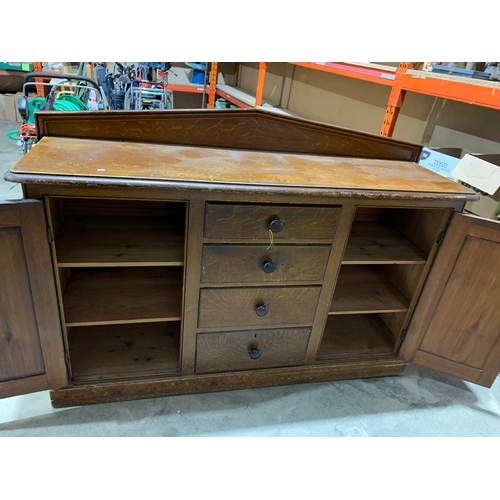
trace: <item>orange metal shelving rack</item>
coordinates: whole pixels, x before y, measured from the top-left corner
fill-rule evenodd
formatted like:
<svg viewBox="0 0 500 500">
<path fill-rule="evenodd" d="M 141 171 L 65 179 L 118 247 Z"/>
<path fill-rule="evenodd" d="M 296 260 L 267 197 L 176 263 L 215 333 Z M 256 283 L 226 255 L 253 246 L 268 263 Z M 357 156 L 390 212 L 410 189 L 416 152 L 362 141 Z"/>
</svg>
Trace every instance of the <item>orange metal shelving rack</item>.
<svg viewBox="0 0 500 500">
<path fill-rule="evenodd" d="M 241 108 L 248 108 L 257 107 L 262 105 L 262 101 L 267 64 L 264 62 L 259 62 L 259 72 L 254 104 L 252 105 L 240 99 L 236 96 L 222 89 L 217 87 L 217 63 L 212 61 L 211 66 L 208 108 L 215 108 L 215 100 L 217 95 Z"/>
<path fill-rule="evenodd" d="M 401 62 L 397 69 L 383 69 L 347 63 L 327 62 L 289 62 L 295 65 L 379 84 L 391 87 L 391 92 L 389 97 L 383 122 L 379 133 L 384 136 L 392 136 L 399 112 L 403 104 L 405 96 L 408 91 L 494 109 L 500 110 L 500 83 L 484 82 L 480 80 L 463 81 L 463 78 L 441 78 L 438 74 L 413 70 L 419 63 Z M 215 93 L 241 107 L 247 108 L 252 106 L 217 88 L 217 73 L 211 75 L 210 95 L 215 103 Z M 259 63 L 259 73 L 254 107 L 261 106 L 266 68 L 266 63 Z"/>
</svg>

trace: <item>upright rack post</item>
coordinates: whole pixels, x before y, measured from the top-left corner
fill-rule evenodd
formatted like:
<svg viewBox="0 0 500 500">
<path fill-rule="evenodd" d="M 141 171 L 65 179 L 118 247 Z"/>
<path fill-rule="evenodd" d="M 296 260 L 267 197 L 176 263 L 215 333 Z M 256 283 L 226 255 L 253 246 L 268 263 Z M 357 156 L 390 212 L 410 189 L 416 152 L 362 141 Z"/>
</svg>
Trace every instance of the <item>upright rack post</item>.
<svg viewBox="0 0 500 500">
<path fill-rule="evenodd" d="M 402 89 L 402 79 L 406 72 L 410 63 L 408 62 L 401 62 L 398 67 L 389 98 L 380 134 L 383 136 L 392 137 L 398 115 L 407 91 Z"/>
<path fill-rule="evenodd" d="M 45 97 L 43 85 L 36 85 L 36 88 L 37 96 L 40 97 L 44 98 Z M 42 63 L 40 62 L 34 62 L 33 64 L 34 72 L 42 72 Z M 42 83 L 43 83 L 43 79 L 39 78 L 35 78 L 35 82 Z"/>
<path fill-rule="evenodd" d="M 267 66 L 265 62 L 260 62 L 259 65 L 259 70 L 256 94 L 254 107 L 257 107 L 262 105 L 262 101 L 264 85 L 265 78 Z"/>
<path fill-rule="evenodd" d="M 218 62 L 212 62 L 211 64 L 210 77 L 209 98 L 207 107 L 213 109 L 215 106 L 215 102 L 217 82 L 217 76 Z"/>
</svg>

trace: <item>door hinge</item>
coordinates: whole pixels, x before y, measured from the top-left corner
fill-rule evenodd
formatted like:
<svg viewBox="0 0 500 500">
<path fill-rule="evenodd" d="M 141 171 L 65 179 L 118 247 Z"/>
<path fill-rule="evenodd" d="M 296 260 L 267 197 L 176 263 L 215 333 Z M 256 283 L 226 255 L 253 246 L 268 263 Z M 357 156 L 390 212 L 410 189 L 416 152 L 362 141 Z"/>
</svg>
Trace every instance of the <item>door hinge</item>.
<svg viewBox="0 0 500 500">
<path fill-rule="evenodd" d="M 440 245 L 442 244 L 445 236 L 445 232 L 443 230 L 438 236 L 437 240 L 436 241 L 437 244 Z"/>
<path fill-rule="evenodd" d="M 400 339 L 403 340 L 405 339 L 407 332 L 407 328 L 403 329 L 400 335 Z"/>
<path fill-rule="evenodd" d="M 47 226 L 46 231 L 47 239 L 49 244 L 51 244 L 53 243 L 53 239 L 51 230 L 49 226 Z"/>
</svg>

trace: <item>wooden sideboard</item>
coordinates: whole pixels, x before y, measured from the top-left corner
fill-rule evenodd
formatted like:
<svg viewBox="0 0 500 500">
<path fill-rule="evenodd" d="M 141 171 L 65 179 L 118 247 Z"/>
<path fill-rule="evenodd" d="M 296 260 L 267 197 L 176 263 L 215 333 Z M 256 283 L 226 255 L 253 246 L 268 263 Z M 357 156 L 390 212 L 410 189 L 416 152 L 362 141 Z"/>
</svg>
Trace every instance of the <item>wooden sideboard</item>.
<svg viewBox="0 0 500 500">
<path fill-rule="evenodd" d="M 477 198 L 474 192 L 416 165 L 420 146 L 254 110 L 213 110 L 192 112 L 38 113 L 39 143 L 6 174 L 6 180 L 23 183 L 25 201 L 0 203 L 0 393 L 2 397 L 48 389 L 55 407 L 171 395 L 350 378 L 401 374 L 410 361 L 489 387 L 500 369 L 500 224 L 461 213 L 466 201 Z"/>
</svg>

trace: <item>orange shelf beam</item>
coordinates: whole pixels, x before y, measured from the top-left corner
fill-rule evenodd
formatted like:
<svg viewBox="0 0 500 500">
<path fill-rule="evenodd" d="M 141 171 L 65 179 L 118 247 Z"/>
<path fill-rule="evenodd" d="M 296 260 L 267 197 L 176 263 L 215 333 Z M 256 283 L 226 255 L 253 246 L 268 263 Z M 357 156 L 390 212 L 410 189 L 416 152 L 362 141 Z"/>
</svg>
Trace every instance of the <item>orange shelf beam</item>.
<svg viewBox="0 0 500 500">
<path fill-rule="evenodd" d="M 219 88 L 215 87 L 215 93 L 226 100 L 239 107 L 244 109 L 257 107 L 262 105 L 263 94 L 265 77 L 267 68 L 267 64 L 264 62 L 259 62 L 259 69 L 257 86 L 254 104 L 252 105 Z"/>
<path fill-rule="evenodd" d="M 494 109 L 500 109 L 500 82 L 493 87 L 491 86 L 478 85 L 473 83 L 465 83 L 424 76 L 417 76 L 407 73 L 402 78 L 402 82 L 401 89 L 445 99 L 452 100 Z"/>
<path fill-rule="evenodd" d="M 500 110 L 500 83 L 495 87 L 480 85 L 470 82 L 460 82 L 431 77 L 427 77 L 425 73 L 417 75 L 407 73 L 402 76 L 401 83 L 401 90 L 414 92 L 437 97 Z M 371 68 L 367 68 L 349 64 L 328 62 L 322 63 L 303 63 L 291 62 L 293 64 L 313 69 L 390 86 L 394 86 L 396 82 L 397 72 L 391 73 Z"/>
<path fill-rule="evenodd" d="M 243 101 L 224 91 L 218 88 L 216 90 L 216 94 L 228 101 L 232 103 L 241 108 L 252 108 L 253 106 Z"/>
<path fill-rule="evenodd" d="M 496 86 L 489 86 L 477 84 L 473 80 L 469 83 L 427 76 L 425 72 L 421 75 L 406 72 L 412 66 L 420 63 L 400 63 L 398 70 L 393 73 L 371 68 L 363 67 L 345 63 L 326 62 L 322 63 L 310 62 L 290 62 L 292 64 L 312 69 L 384 85 L 392 87 L 380 135 L 391 136 L 395 126 L 397 117 L 407 91 L 494 109 L 500 110 L 500 83 Z"/>
<path fill-rule="evenodd" d="M 203 85 L 189 84 L 182 84 L 168 83 L 167 88 L 169 90 L 181 92 L 192 93 L 203 93 L 204 89 Z M 209 93 L 209 89 L 207 87 L 207 93 Z"/>
<path fill-rule="evenodd" d="M 388 86 L 392 86 L 396 77 L 396 72 L 384 71 L 376 69 L 363 67 L 345 63 L 327 62 L 322 63 L 306 62 L 289 62 L 292 64 L 312 69 L 358 79 Z"/>
</svg>

